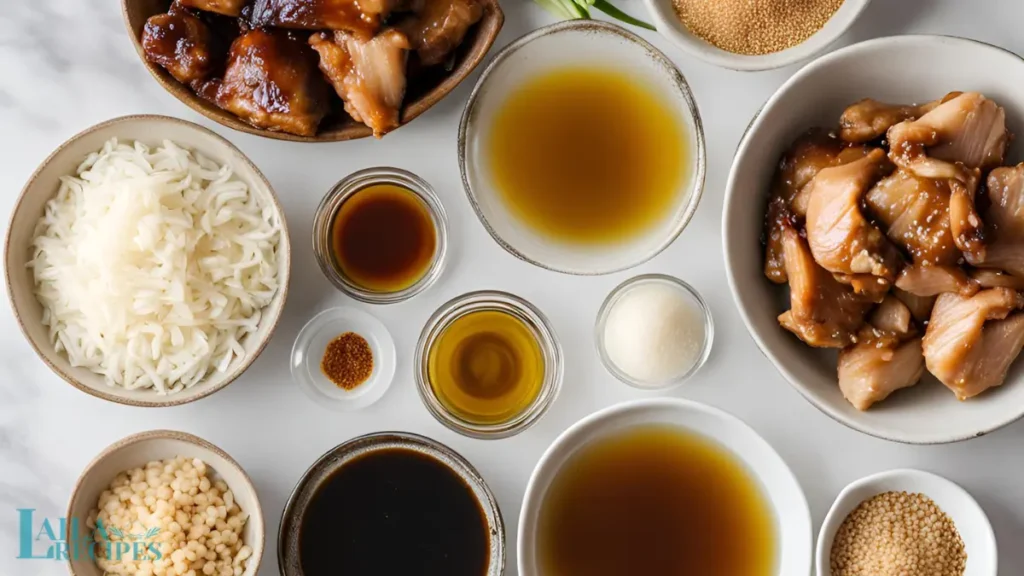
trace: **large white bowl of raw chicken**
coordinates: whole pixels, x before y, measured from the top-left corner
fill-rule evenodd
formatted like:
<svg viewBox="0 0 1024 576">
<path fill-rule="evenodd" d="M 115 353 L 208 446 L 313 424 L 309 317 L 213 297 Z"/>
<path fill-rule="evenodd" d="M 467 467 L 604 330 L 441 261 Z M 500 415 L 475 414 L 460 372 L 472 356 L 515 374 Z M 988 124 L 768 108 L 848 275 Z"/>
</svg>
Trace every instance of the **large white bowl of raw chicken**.
<svg viewBox="0 0 1024 576">
<path fill-rule="evenodd" d="M 854 429 L 882 438 L 909 443 L 946 443 L 980 436 L 1024 416 L 1024 264 L 1024 158 L 1013 137 L 1024 130 L 1024 60 L 1008 51 L 970 40 L 932 36 L 904 36 L 873 40 L 845 48 L 814 61 L 785 83 L 761 110 L 740 143 L 728 181 L 723 220 L 724 249 L 730 285 L 740 313 L 759 348 L 805 398 L 828 415 Z"/>
</svg>

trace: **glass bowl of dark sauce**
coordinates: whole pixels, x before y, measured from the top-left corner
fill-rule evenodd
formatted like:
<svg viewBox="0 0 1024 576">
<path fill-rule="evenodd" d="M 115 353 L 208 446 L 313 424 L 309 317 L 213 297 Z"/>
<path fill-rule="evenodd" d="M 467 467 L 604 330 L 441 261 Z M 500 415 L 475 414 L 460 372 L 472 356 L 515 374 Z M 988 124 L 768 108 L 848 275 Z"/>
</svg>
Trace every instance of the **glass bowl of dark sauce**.
<svg viewBox="0 0 1024 576">
<path fill-rule="evenodd" d="M 305 473 L 291 495 L 283 513 L 278 543 L 279 565 L 282 576 L 381 576 L 385 575 L 498 576 L 504 573 L 505 559 L 504 527 L 497 501 L 478 472 L 464 458 L 446 446 L 424 437 L 405 433 L 377 433 L 352 439 L 327 452 Z"/>
</svg>

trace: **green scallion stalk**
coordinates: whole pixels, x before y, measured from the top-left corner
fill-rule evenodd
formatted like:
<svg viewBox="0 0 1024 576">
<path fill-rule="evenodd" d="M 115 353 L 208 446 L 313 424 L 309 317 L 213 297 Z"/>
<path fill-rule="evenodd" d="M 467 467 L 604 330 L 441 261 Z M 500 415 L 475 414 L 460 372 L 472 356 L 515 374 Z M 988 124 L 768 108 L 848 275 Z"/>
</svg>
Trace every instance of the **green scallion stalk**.
<svg viewBox="0 0 1024 576">
<path fill-rule="evenodd" d="M 656 30 L 653 26 L 629 15 L 613 5 L 607 0 L 534 0 L 539 4 L 558 16 L 567 19 L 591 19 L 589 10 L 591 6 L 613 18 L 628 24 L 650 30 Z"/>
</svg>

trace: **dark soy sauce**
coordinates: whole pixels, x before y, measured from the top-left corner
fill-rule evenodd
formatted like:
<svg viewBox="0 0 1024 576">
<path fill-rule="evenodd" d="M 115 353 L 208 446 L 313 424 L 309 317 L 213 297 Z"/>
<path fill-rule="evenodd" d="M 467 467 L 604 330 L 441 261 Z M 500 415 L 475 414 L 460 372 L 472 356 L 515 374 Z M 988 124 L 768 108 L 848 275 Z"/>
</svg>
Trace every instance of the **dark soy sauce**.
<svg viewBox="0 0 1024 576">
<path fill-rule="evenodd" d="M 468 485 L 455 472 L 435 458 L 409 449 L 394 448 L 369 452 L 341 466 L 317 488 L 301 521 L 299 531 L 299 553 L 303 576 L 485 576 L 489 562 L 489 529 L 480 503 Z"/>
</svg>

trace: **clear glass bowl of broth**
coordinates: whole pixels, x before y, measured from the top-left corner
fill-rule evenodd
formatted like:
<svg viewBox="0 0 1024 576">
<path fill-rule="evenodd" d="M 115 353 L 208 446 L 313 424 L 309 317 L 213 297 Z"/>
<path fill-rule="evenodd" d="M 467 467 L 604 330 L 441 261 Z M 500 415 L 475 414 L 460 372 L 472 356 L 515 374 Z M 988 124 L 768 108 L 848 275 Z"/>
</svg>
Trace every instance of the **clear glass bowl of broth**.
<svg viewBox="0 0 1024 576">
<path fill-rule="evenodd" d="M 447 252 L 447 217 L 439 198 L 428 183 L 414 174 L 397 168 L 377 167 L 355 172 L 337 183 L 322 200 L 315 214 L 313 230 L 313 244 L 315 256 L 324 275 L 339 289 L 359 301 L 376 304 L 388 304 L 404 301 L 427 289 L 442 274 Z"/>
<path fill-rule="evenodd" d="M 703 189 L 705 173 L 705 144 L 699 111 L 685 78 L 670 60 L 649 43 L 618 26 L 591 20 L 574 20 L 540 29 L 509 45 L 492 60 L 477 83 L 462 116 L 459 137 L 460 170 L 468 199 L 488 233 L 507 251 L 526 262 L 558 272 L 582 275 L 606 274 L 628 269 L 652 258 L 673 242 L 694 215 Z"/>
<path fill-rule="evenodd" d="M 563 358 L 560 345 L 546 317 L 530 303 L 514 295 L 497 291 L 478 291 L 462 295 L 441 306 L 428 321 L 417 344 L 415 374 L 418 391 L 429 412 L 445 426 L 463 435 L 484 439 L 505 438 L 519 433 L 531 426 L 546 412 L 559 393 L 563 374 Z"/>
</svg>

